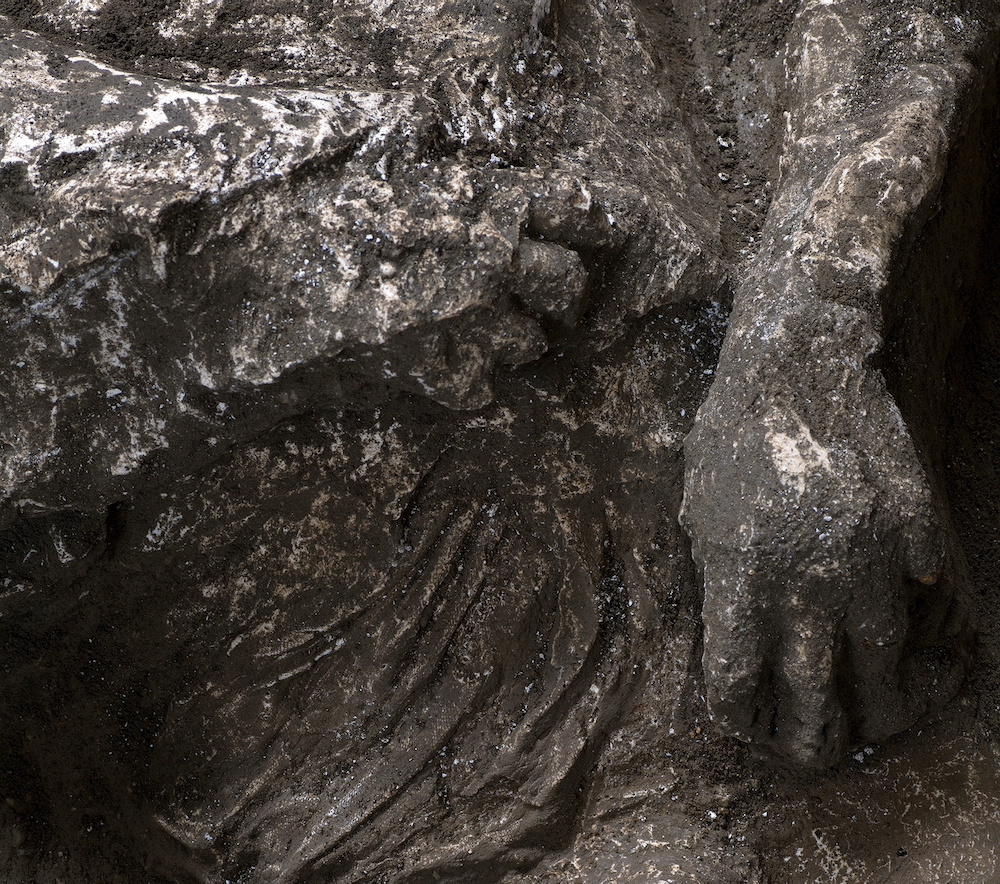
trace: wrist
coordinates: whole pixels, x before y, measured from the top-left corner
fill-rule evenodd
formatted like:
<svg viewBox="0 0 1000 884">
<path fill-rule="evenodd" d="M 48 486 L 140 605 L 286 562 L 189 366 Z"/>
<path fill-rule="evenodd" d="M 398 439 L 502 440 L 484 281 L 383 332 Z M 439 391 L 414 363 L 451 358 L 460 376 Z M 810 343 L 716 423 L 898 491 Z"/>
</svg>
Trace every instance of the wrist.
<svg viewBox="0 0 1000 884">
<path fill-rule="evenodd" d="M 862 307 L 820 297 L 811 286 L 797 286 L 795 291 L 759 285 L 745 285 L 735 304 L 716 373 L 717 381 L 731 384 L 740 377 L 751 387 L 780 387 L 811 386 L 830 373 L 856 375 L 871 371 L 871 360 L 882 346 L 881 317 Z"/>
</svg>

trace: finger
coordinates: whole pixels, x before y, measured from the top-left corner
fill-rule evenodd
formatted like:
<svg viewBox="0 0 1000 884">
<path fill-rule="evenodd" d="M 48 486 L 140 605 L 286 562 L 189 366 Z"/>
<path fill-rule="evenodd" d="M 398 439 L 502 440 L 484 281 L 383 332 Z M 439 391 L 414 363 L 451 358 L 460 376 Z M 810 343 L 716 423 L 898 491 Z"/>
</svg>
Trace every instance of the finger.
<svg viewBox="0 0 1000 884">
<path fill-rule="evenodd" d="M 546 180 L 544 188 L 537 191 L 532 197 L 529 208 L 527 231 L 533 238 L 559 242 L 578 250 L 592 250 L 604 248 L 611 243 L 613 236 L 611 223 L 606 212 L 584 182 L 571 178 L 554 176 Z"/>
<path fill-rule="evenodd" d="M 844 620 L 851 693 L 852 736 L 858 741 L 878 741 L 907 728 L 933 705 L 955 693 L 967 663 L 968 640 L 971 636 L 964 597 L 953 557 L 949 555 L 937 581 L 931 585 L 907 578 L 903 565 L 889 556 L 869 563 L 869 570 L 856 593 Z"/>
<path fill-rule="evenodd" d="M 909 632 L 908 596 L 903 587 L 905 578 L 898 563 L 894 563 L 890 554 L 879 557 L 872 556 L 867 561 L 856 563 L 854 577 L 855 588 L 849 604 L 846 608 L 845 627 L 855 646 L 872 650 L 901 648 Z"/>
<path fill-rule="evenodd" d="M 776 712 L 770 746 L 782 756 L 805 767 L 826 768 L 835 763 L 843 756 L 848 744 L 850 728 L 837 688 L 840 648 L 835 625 L 827 620 L 808 617 L 790 622 L 782 642 L 775 669 Z"/>
<path fill-rule="evenodd" d="M 704 639 L 703 664 L 706 686 L 706 695 L 711 715 L 724 731 L 738 738 L 753 742 L 769 737 L 771 729 L 771 710 L 769 674 L 772 642 L 757 614 L 760 607 L 747 569 L 728 567 L 709 558 L 705 565 L 705 599 L 703 607 Z"/>
<path fill-rule="evenodd" d="M 520 244 L 515 282 L 515 295 L 520 303 L 532 313 L 565 325 L 573 324 L 582 311 L 587 281 L 587 272 L 579 255 L 575 252 L 560 245 L 524 239 Z"/>
<path fill-rule="evenodd" d="M 908 727 L 917 715 L 907 697 L 910 687 L 905 683 L 903 661 L 909 642 L 909 619 L 897 585 L 895 596 L 886 593 L 892 584 L 871 587 L 870 595 L 879 600 L 850 613 L 847 618 L 847 637 L 850 677 L 852 688 L 852 712 L 854 736 L 859 741 L 881 740 Z"/>
<path fill-rule="evenodd" d="M 939 519 L 930 501 L 920 503 L 906 521 L 903 528 L 903 553 L 907 576 L 928 587 L 937 583 L 944 565 L 944 548 L 943 533 Z"/>
<path fill-rule="evenodd" d="M 909 435 L 903 429 L 900 417 L 900 430 L 893 442 L 893 455 L 888 465 L 894 484 L 887 492 L 888 499 L 883 501 L 884 508 L 878 535 L 887 538 L 895 536 L 900 538 L 902 562 L 907 577 L 924 585 L 935 585 L 944 565 L 944 533 L 933 493 Z"/>
<path fill-rule="evenodd" d="M 928 647 L 937 643 L 944 637 L 953 637 L 971 630 L 971 613 L 967 592 L 970 580 L 965 559 L 959 542 L 951 528 L 938 531 L 943 552 L 942 563 L 932 577 L 918 578 L 909 583 L 907 596 L 908 612 L 914 643 L 921 647 Z"/>
<path fill-rule="evenodd" d="M 914 672 L 915 654 L 922 643 L 936 644 L 941 635 L 939 630 L 949 607 L 950 590 L 946 590 L 946 580 L 932 587 L 908 580 L 898 568 L 890 569 L 883 573 L 873 566 L 864 588 L 857 593 L 845 621 L 854 699 L 852 711 L 854 733 L 857 740 L 881 740 L 908 727 L 927 708 L 930 698 L 929 685 Z"/>
</svg>

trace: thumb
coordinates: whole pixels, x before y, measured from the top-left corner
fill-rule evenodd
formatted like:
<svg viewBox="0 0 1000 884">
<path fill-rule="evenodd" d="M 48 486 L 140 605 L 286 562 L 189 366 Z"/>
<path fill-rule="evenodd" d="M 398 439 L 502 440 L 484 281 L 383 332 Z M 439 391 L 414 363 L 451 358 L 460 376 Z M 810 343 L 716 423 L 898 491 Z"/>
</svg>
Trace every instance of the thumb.
<svg viewBox="0 0 1000 884">
<path fill-rule="evenodd" d="M 941 522 L 929 488 L 925 486 L 924 491 L 913 507 L 911 513 L 907 514 L 903 529 L 903 547 L 904 565 L 907 574 L 910 578 L 928 586 L 937 583 L 942 571 L 944 562 L 944 534 Z"/>
</svg>

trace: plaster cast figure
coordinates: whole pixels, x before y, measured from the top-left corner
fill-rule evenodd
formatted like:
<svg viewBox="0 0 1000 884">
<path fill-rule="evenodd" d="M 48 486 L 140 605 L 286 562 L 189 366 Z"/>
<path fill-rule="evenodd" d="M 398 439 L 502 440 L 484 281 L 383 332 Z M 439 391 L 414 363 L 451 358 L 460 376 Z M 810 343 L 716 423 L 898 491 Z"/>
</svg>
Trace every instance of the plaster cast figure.
<svg viewBox="0 0 1000 884">
<path fill-rule="evenodd" d="M 8 705 L 28 736 L 11 737 L 8 756 L 27 759 L 10 806 L 30 817 L 23 793 L 75 795 L 65 827 L 114 805 L 121 843 L 144 843 L 143 867 L 166 881 L 493 880 L 531 867 L 571 829 L 582 788 L 616 725 L 645 695 L 666 698 L 655 727 L 680 721 L 681 696 L 703 677 L 678 663 L 697 639 L 676 616 L 689 575 L 678 510 L 704 587 L 704 696 L 718 728 L 787 763 L 824 768 L 854 746 L 898 733 L 958 690 L 970 650 L 962 559 L 940 488 L 935 438 L 942 412 L 926 381 L 939 373 L 961 326 L 941 327 L 925 351 L 880 363 L 901 324 L 941 304 L 940 292 L 906 288 L 913 244 L 948 207 L 947 171 L 990 100 L 998 21 L 987 5 L 947 13 L 917 2 L 873 5 L 857 0 L 744 3 L 563 2 L 310 4 L 186 2 L 151 11 L 123 0 L 44 2 L 0 22 L 0 292 L 3 296 L 0 460 L 7 557 L 6 619 L 40 653 L 13 671 L 66 672 L 46 700 L 19 674 Z M 68 707 L 103 723 L 104 743 L 71 765 L 72 731 L 55 710 Z M 954 251 L 955 275 L 982 260 L 972 241 Z M 897 405 L 885 377 L 907 391 Z"/>
</svg>

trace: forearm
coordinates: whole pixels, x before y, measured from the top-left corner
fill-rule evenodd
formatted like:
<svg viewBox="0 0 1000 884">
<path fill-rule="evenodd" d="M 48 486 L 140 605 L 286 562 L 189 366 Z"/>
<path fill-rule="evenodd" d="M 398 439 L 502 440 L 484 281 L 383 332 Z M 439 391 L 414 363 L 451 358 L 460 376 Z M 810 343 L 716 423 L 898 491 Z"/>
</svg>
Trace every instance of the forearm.
<svg viewBox="0 0 1000 884">
<path fill-rule="evenodd" d="M 744 371 L 749 360 L 780 358 L 802 333 L 820 338 L 831 329 L 844 357 L 865 360 L 882 335 L 883 318 L 905 294 L 894 290 L 891 275 L 904 262 L 916 234 L 934 210 L 952 149 L 973 103 L 961 99 L 973 80 L 990 65 L 990 40 L 971 18 L 964 19 L 960 33 L 954 23 L 896 3 L 893 26 L 906 32 L 893 47 L 900 60 L 891 77 L 865 82 L 864 61 L 872 56 L 872 33 L 890 25 L 888 13 L 866 13 L 848 1 L 829 4 L 806 3 L 797 21 L 797 48 L 786 61 L 788 113 L 775 191 L 759 248 L 736 289 L 730 341 L 723 355 L 723 374 L 726 361 L 739 361 Z M 846 322 L 855 332 L 846 336 L 839 332 Z"/>
</svg>

